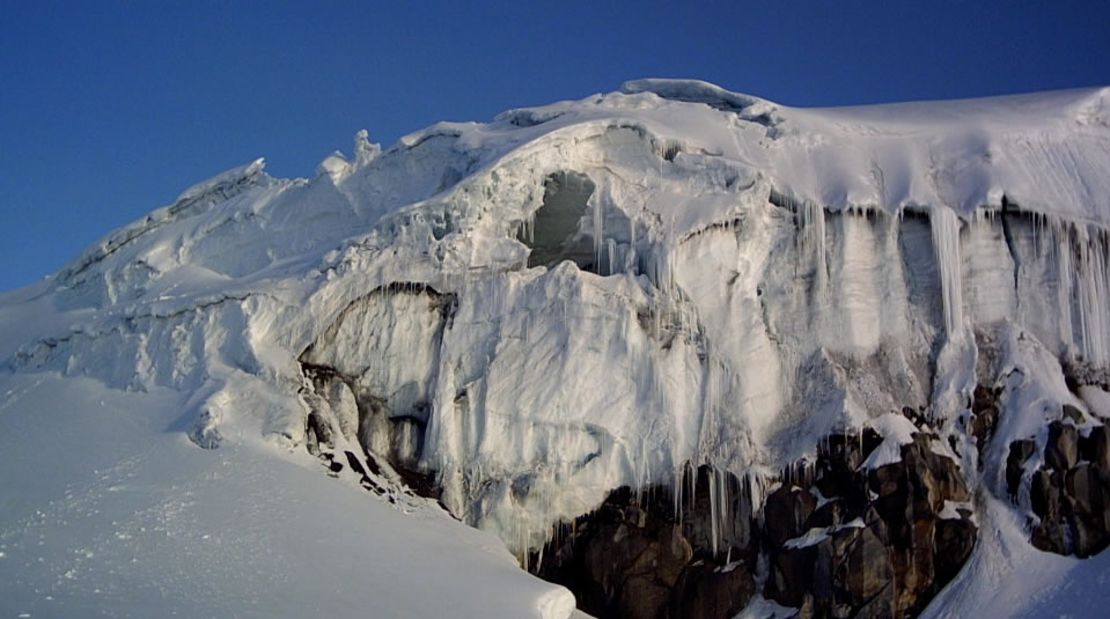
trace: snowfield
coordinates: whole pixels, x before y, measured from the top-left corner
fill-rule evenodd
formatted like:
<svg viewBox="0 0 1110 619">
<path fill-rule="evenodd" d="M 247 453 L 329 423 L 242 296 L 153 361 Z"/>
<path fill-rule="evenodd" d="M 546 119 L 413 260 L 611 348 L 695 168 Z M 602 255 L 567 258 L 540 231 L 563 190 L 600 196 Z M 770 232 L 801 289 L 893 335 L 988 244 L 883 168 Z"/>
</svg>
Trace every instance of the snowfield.
<svg viewBox="0 0 1110 619">
<path fill-rule="evenodd" d="M 517 568 L 539 559 L 555 525 L 594 511 L 614 488 L 671 485 L 680 504 L 683 470 L 703 464 L 719 472 L 721 491 L 713 495 L 713 552 L 725 546 L 726 472 L 748 483 L 755 510 L 784 467 L 812 458 L 826 435 L 875 431 L 881 442 L 860 467 L 866 471 L 897 463 L 924 421 L 939 434 L 932 451 L 956 462 L 973 496 L 979 537 L 967 566 L 935 599 L 925 616 L 1095 616 L 1110 600 L 1107 553 L 1084 560 L 1039 551 L 1029 544 L 1030 486 L 1049 439 L 1048 424 L 1074 408 L 1073 424 L 1085 438 L 1110 415 L 1110 87 L 967 101 L 798 110 L 693 80 L 639 80 L 613 93 L 503 113 L 490 123 L 439 123 L 382 150 L 361 131 L 351 156 L 329 155 L 310 179 L 273 179 L 260 159 L 187 189 L 174 203 L 108 235 L 51 278 L 0 296 L 0 609 L 10 616 L 336 616 L 569 617 L 574 596 Z M 988 446 L 975 442 L 966 426 L 975 387 L 997 389 L 1001 413 Z M 1007 495 L 1008 449 L 1030 437 L 1038 452 L 1018 469 L 1021 497 Z M 411 489 L 414 474 L 438 488 L 440 504 Z M 784 608 L 758 596 L 745 616 Z"/>
<path fill-rule="evenodd" d="M 575 603 L 570 592 L 522 572 L 500 541 L 417 503 L 395 508 L 345 480 L 325 478 L 309 455 L 280 451 L 245 433 L 215 452 L 202 451 L 184 437 L 180 394 L 162 388 L 138 394 L 109 389 L 88 379 L 41 375 L 0 378 L 3 465 L 0 469 L 0 609 L 5 617 L 358 617 L 568 617 Z"/>
</svg>

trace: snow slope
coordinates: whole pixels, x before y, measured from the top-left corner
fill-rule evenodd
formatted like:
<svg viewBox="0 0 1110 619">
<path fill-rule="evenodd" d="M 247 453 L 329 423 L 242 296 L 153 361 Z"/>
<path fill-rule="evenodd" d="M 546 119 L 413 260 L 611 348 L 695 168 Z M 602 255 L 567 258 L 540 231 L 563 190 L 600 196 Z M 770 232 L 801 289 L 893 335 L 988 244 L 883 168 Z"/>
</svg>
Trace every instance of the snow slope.
<svg viewBox="0 0 1110 619">
<path fill-rule="evenodd" d="M 1021 523 L 1005 506 L 991 501 L 980 544 L 964 572 L 933 603 L 922 616 L 932 618 L 978 617 L 1075 618 L 1103 616 L 1110 598 L 1110 553 L 1103 552 L 1095 557 L 1084 560 L 1052 554 L 1038 550 L 1029 545 Z"/>
<path fill-rule="evenodd" d="M 304 617 L 321 615 L 339 617 L 568 617 L 574 600 L 567 591 L 523 573 L 497 539 L 469 528 L 439 512 L 416 505 L 397 509 L 343 480 L 324 477 L 308 454 L 279 452 L 245 434 L 216 452 L 199 451 L 181 432 L 180 394 L 162 389 L 143 394 L 112 390 L 87 379 L 41 375 L 0 378 L 3 465 L 0 469 L 0 611 L 10 617 Z"/>
<path fill-rule="evenodd" d="M 44 375 L 61 393 L 39 393 L 46 410 L 73 409 L 68 378 L 92 378 L 117 398 L 175 398 L 176 421 L 134 435 L 133 443 L 161 445 L 194 468 L 150 469 L 146 480 L 173 479 L 217 500 L 246 492 L 250 476 L 283 489 L 290 524 L 309 503 L 352 502 L 338 549 L 370 536 L 356 512 L 384 520 L 400 518 L 368 497 L 348 498 L 322 475 L 286 464 L 325 442 L 363 446 L 389 462 L 433 475 L 452 514 L 502 538 L 520 556 L 543 545 L 554 523 L 589 512 L 615 487 L 671 482 L 689 461 L 760 479 L 807 455 L 828 432 L 873 427 L 888 440 L 887 461 L 905 439 L 903 407 L 922 410 L 951 433 L 975 384 L 1004 384 L 1016 363 L 1037 363 L 1046 384 L 1064 384 L 1060 359 L 1104 369 L 1110 361 L 1110 89 L 1090 89 L 991 99 L 833 109 L 795 109 L 691 80 L 640 80 L 618 92 L 503 113 L 490 123 L 439 123 L 383 151 L 360 132 L 351 158 L 329 155 L 311 179 L 274 179 L 259 160 L 189 188 L 172 204 L 110 234 L 45 282 L 0 296 L 0 354 L 16 388 Z M 524 584 L 505 604 L 566 610 L 554 590 L 515 574 Z M 1047 415 L 1067 404 L 1089 412 L 1094 406 L 1064 390 L 1044 388 L 1035 405 Z M 229 457 L 241 472 L 210 484 L 197 481 Z M 29 404 L 8 398 L 5 427 L 32 413 Z M 22 599 L 46 586 L 32 572 L 14 588 Z M 129 511 L 159 508 L 174 497 L 150 495 Z M 292 532 L 252 530 L 261 547 Z M 995 471 L 1001 456 L 964 466 Z M 242 522 L 227 511 L 191 517 Z M 234 581 L 205 582 L 219 591 L 237 590 Z M 4 527 L 32 516 L 4 513 Z M 215 451 L 190 450 L 179 434 Z M 411 542 L 420 548 L 446 543 L 438 538 Z M 1015 422 L 1006 440 L 1030 430 Z M 45 425 L 30 432 L 47 445 Z M 1033 406 L 1015 394 L 1013 408 Z"/>
</svg>

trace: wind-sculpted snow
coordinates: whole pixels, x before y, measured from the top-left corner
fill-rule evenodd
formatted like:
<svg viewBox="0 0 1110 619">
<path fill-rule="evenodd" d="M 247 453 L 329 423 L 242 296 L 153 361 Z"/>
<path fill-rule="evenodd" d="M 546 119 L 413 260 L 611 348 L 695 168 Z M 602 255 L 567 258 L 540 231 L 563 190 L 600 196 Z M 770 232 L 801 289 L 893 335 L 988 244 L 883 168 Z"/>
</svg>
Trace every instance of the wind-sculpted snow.
<svg viewBox="0 0 1110 619">
<path fill-rule="evenodd" d="M 0 297 L 7 311 L 0 351 L 14 371 L 92 376 L 113 387 L 143 391 L 166 385 L 189 394 L 190 435 L 203 447 L 216 447 L 243 427 L 289 447 L 336 454 L 354 444 L 406 474 L 428 475 L 451 513 L 499 536 L 522 558 L 545 547 L 556 525 L 596 510 L 614 489 L 673 485 L 678 502 L 688 467 L 708 466 L 720 490 L 711 494 L 713 531 L 726 531 L 730 487 L 742 485 L 755 506 L 783 469 L 814 458 L 826 437 L 874 430 L 879 442 L 862 469 L 891 467 L 910 449 L 919 458 L 952 460 L 973 490 L 985 470 L 988 491 L 1005 498 L 1001 476 L 1010 442 L 1037 434 L 1068 404 L 1101 426 L 1106 385 L 1090 379 L 1074 390 L 1036 387 L 1046 381 L 1063 384 L 1065 365 L 1098 377 L 1110 364 L 1110 90 L 1094 89 L 992 99 L 831 109 L 794 109 L 699 82 L 641 79 L 614 93 L 501 114 L 492 123 L 443 123 L 406 137 L 385 151 L 358 134 L 353 159 L 331 154 L 312 179 L 278 180 L 264 174 L 260 160 L 189 189 L 176 203 L 112 234 L 44 284 Z M 965 427 L 978 385 L 1004 388 L 1002 419 L 988 450 Z M 712 532 L 711 552 L 728 547 Z M 920 608 L 917 598 L 896 607 Z"/>
</svg>

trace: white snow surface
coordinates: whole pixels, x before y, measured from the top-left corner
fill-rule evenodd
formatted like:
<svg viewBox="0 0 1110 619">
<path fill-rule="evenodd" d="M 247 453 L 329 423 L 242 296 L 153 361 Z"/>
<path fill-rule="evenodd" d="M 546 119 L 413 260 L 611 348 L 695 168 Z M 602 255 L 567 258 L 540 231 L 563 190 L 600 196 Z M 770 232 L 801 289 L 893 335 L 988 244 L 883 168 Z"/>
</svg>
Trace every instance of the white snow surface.
<svg viewBox="0 0 1110 619">
<path fill-rule="evenodd" d="M 992 497 L 983 497 L 979 539 L 972 555 L 964 569 L 933 601 L 921 615 L 923 619 L 943 619 L 972 616 L 987 619 L 1018 617 L 1031 619 L 1104 617 L 1110 601 L 1110 553 L 1104 552 L 1086 560 L 1062 556 L 1038 550 L 1028 543 L 1028 534 L 1012 510 Z"/>
<path fill-rule="evenodd" d="M 569 617 L 575 602 L 570 592 L 522 572 L 500 541 L 415 502 L 397 509 L 343 480 L 323 477 L 318 463 L 306 453 L 278 451 L 247 432 L 212 453 L 198 449 L 181 433 L 181 393 L 159 388 L 141 394 L 108 389 L 96 381 L 46 374 L 0 377 L 0 450 L 6 462 L 0 471 L 0 614 L 6 617 L 358 617 Z"/>
<path fill-rule="evenodd" d="M 211 513 L 179 506 L 198 525 L 248 526 L 236 511 L 260 500 L 287 520 L 272 531 L 233 529 L 245 548 L 280 550 L 276 538 L 298 540 L 288 581 L 333 556 L 348 570 L 391 569 L 345 555 L 360 539 L 392 544 L 370 521 L 397 522 L 397 536 L 427 554 L 442 543 L 485 544 L 427 506 L 413 509 L 451 534 L 410 529 L 401 515 L 301 463 L 310 410 L 334 421 L 344 444 L 396 451 L 436 478 L 452 514 L 501 538 L 519 556 L 542 545 L 553 524 L 593 510 L 612 488 L 672 482 L 687 461 L 747 475 L 771 470 L 810 454 L 827 433 L 876 427 L 886 440 L 872 467 L 891 462 L 914 431 L 902 407 L 921 410 L 950 432 L 977 382 L 1006 387 L 1005 437 L 1024 437 L 1068 403 L 1095 414 L 1106 406 L 1105 391 L 1078 400 L 1064 387 L 1060 359 L 1078 360 L 1098 369 L 1110 364 L 1110 87 L 987 99 L 801 110 L 691 80 L 639 80 L 605 95 L 503 113 L 490 123 L 439 123 L 382 150 L 360 131 L 351 158 L 330 154 L 310 179 L 272 179 L 260 159 L 187 189 L 174 203 L 110 234 L 45 282 L 0 295 L 0 357 L 18 391 L 36 376 L 38 404 L 7 395 L 0 424 L 25 466 L 60 466 L 102 457 L 107 471 L 149 448 L 156 451 L 133 472 L 152 486 L 183 485 L 218 507 Z M 473 602 L 561 614 L 566 592 L 515 574 L 522 586 L 480 594 L 501 559 L 479 558 Z M 24 545 L 36 544 L 30 522 L 53 509 L 72 520 L 65 494 L 40 494 L 21 483 L 22 512 L 4 512 L 0 525 Z M 59 435 L 78 427 L 112 436 L 118 424 L 152 424 L 108 451 L 74 438 L 65 448 L 40 425 L 22 439 L 11 428 L 45 410 Z M 60 546 L 42 569 L 5 582 L 4 596 L 34 610 L 68 547 Z M 331 503 L 328 531 L 342 536 L 312 548 L 293 524 L 312 505 Z M 248 584 L 215 571 L 194 589 L 213 588 L 203 602 L 222 614 L 223 592 Z M 339 370 L 348 386 L 312 384 L 302 362 Z M 110 414 L 73 391 L 93 388 L 87 377 L 121 402 Z M 132 515 L 182 499 L 152 491 L 125 505 Z M 358 426 L 356 404 L 375 408 L 374 422 Z M 175 422 L 158 419 L 159 404 L 174 399 Z M 414 568 L 422 586 L 454 584 Z M 982 469 L 997 476 L 1000 453 L 989 453 Z M 85 491 L 115 497 L 94 477 Z M 34 456 L 30 447 L 57 450 L 57 459 Z M 341 603 L 372 603 L 363 590 Z M 211 558 L 242 567 L 245 557 Z M 18 481 L 9 465 L 4 484 Z"/>
</svg>

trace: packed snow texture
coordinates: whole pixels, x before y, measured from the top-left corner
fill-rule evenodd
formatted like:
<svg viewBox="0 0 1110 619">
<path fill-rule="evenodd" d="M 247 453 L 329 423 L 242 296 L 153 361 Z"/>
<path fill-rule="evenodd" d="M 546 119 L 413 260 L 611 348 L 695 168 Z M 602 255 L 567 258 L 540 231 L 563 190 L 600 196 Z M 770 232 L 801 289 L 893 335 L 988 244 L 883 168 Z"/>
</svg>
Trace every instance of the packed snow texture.
<svg viewBox="0 0 1110 619">
<path fill-rule="evenodd" d="M 198 450 L 181 431 L 181 393 L 163 389 L 128 394 L 87 379 L 43 375 L 0 377 L 0 450 L 7 464 L 0 469 L 0 614 L 6 617 L 332 617 L 537 617 L 565 619 L 575 608 L 570 592 L 525 574 L 495 537 L 469 528 L 412 500 L 395 509 L 344 480 L 321 477 L 319 465 L 307 453 L 275 451 L 250 429 L 214 453 Z"/>
<path fill-rule="evenodd" d="M 503 113 L 490 123 L 441 123 L 408 136 L 384 151 L 359 133 L 353 158 L 329 155 L 311 179 L 277 179 L 264 174 L 262 159 L 190 188 L 171 205 L 111 234 L 40 285 L 1 295 L 0 358 L 16 373 L 54 372 L 97 379 L 109 387 L 152 393 L 168 388 L 186 395 L 183 427 L 198 445 L 234 452 L 242 427 L 289 449 L 306 443 L 306 416 L 315 409 L 333 417 L 345 438 L 435 476 L 451 513 L 502 538 L 520 556 L 543 545 L 554 523 L 589 512 L 615 487 L 670 483 L 688 462 L 759 476 L 808 455 L 828 432 L 874 427 L 885 439 L 870 467 L 888 462 L 909 439 L 902 407 L 921 410 L 946 429 L 964 410 L 976 382 L 1032 375 L 1026 364 L 1059 373 L 1061 358 L 1104 369 L 1110 361 L 1110 88 L 989 99 L 828 109 L 795 109 L 691 80 L 640 80 L 618 92 Z M 1105 411 L 1105 391 L 1080 400 L 1066 391 L 1038 385 L 1040 421 L 1065 403 Z M 1032 389 L 1014 385 L 1007 406 L 1018 411 L 1008 437 L 1025 431 Z M 307 378 L 308 366 L 336 372 L 350 391 Z M 1003 340 L 1010 366 L 978 349 L 983 338 Z"/>
</svg>

